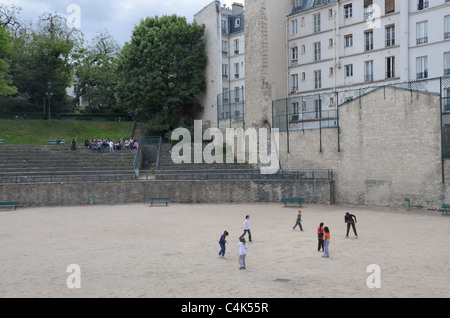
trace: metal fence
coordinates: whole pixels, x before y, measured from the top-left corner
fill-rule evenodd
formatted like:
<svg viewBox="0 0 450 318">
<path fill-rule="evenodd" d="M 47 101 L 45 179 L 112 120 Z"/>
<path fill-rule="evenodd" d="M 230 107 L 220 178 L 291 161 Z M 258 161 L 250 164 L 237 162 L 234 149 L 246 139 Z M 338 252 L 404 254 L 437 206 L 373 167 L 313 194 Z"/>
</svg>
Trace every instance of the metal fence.
<svg viewBox="0 0 450 318">
<path fill-rule="evenodd" d="M 377 86 L 370 86 L 331 92 L 325 92 L 317 94 L 298 96 L 294 96 L 284 99 L 273 101 L 272 109 L 273 119 L 273 127 L 281 130 L 279 131 L 290 131 L 310 129 L 335 128 L 339 128 L 339 106 L 360 98 L 376 90 L 383 89 L 388 87 L 416 92 L 433 93 L 438 94 L 442 91 L 443 111 L 444 114 L 449 113 L 448 120 L 450 126 L 450 77 L 428 79 Z"/>
<path fill-rule="evenodd" d="M 244 88 L 239 88 L 232 91 L 228 91 L 218 95 L 217 99 L 218 109 L 218 122 L 229 122 L 230 126 L 234 123 L 240 123 L 244 122 L 245 114 L 245 92 Z"/>
<path fill-rule="evenodd" d="M 188 180 L 192 181 L 205 180 L 211 181 L 228 180 L 329 180 L 327 181 L 333 180 L 333 171 L 325 169 L 291 170 L 281 170 L 275 174 L 261 174 L 260 170 L 228 170 L 223 170 L 200 171 L 190 170 L 183 170 L 161 171 L 156 171 L 156 179 L 161 180 L 175 181 Z"/>
</svg>

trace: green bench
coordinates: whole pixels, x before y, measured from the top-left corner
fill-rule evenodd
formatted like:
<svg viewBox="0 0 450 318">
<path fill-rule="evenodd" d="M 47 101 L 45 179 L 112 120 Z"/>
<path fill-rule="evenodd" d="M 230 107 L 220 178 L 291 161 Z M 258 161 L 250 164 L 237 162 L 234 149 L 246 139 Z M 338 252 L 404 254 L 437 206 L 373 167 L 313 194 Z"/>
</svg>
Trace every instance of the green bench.
<svg viewBox="0 0 450 318">
<path fill-rule="evenodd" d="M 60 144 L 64 144 L 67 142 L 64 140 L 48 140 L 48 144 L 53 144 L 55 145 Z"/>
<path fill-rule="evenodd" d="M 152 207 L 154 203 L 165 203 L 167 207 L 170 201 L 170 198 L 150 198 L 149 200 L 151 204 Z"/>
<path fill-rule="evenodd" d="M 4 140 L 2 139 L 0 139 L 0 144 L 3 144 L 4 142 Z"/>
<path fill-rule="evenodd" d="M 19 202 L 0 202 L 0 208 L 14 208 L 15 211 L 18 206 L 19 206 Z"/>
<path fill-rule="evenodd" d="M 303 198 L 283 198 L 282 201 L 283 202 L 285 207 L 289 204 L 299 204 L 299 206 L 300 208 L 305 201 L 305 199 Z"/>
<path fill-rule="evenodd" d="M 447 216 L 450 211 L 450 204 L 442 204 L 441 209 L 437 210 L 440 212 L 442 212 L 442 214 L 447 214 Z"/>
</svg>

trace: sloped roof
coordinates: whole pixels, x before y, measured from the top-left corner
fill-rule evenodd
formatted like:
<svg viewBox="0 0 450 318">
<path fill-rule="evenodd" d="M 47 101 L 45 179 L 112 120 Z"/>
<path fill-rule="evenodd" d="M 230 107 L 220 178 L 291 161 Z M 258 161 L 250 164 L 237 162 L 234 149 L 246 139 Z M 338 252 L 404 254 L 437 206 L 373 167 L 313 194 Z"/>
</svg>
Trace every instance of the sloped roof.
<svg viewBox="0 0 450 318">
<path fill-rule="evenodd" d="M 295 5 L 292 11 L 291 14 L 295 14 L 313 9 L 330 4 L 330 3 L 334 3 L 337 1 L 335 0 L 303 0 L 299 1 L 300 6 L 295 7 Z"/>
</svg>

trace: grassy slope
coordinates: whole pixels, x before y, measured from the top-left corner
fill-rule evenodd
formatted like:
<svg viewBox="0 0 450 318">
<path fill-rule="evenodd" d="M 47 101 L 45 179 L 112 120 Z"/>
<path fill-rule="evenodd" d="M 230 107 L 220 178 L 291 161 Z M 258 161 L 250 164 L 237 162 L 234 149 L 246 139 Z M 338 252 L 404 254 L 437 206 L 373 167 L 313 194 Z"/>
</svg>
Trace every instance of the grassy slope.
<svg viewBox="0 0 450 318">
<path fill-rule="evenodd" d="M 78 143 L 83 143 L 85 138 L 89 139 L 93 138 L 117 140 L 131 137 L 134 124 L 133 122 L 97 122 L 85 121 L 31 120 L 0 120 L 0 139 L 3 139 L 5 144 L 30 145 L 42 145 L 47 144 L 47 141 L 53 139 L 65 139 L 68 144 L 73 138 L 78 137 Z"/>
</svg>

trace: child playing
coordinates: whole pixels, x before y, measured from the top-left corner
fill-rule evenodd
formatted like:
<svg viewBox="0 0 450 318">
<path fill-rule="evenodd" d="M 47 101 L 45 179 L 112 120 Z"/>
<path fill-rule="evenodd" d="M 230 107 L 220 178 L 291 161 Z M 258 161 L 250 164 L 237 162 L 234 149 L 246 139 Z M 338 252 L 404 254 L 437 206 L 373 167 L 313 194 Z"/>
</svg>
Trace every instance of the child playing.
<svg viewBox="0 0 450 318">
<path fill-rule="evenodd" d="M 329 249 L 328 249 L 330 241 L 330 232 L 328 227 L 324 227 L 324 253 L 322 257 L 327 258 L 329 258 Z"/>
<path fill-rule="evenodd" d="M 293 228 L 294 231 L 297 226 L 298 225 L 300 229 L 300 231 L 304 231 L 303 230 L 301 222 L 302 221 L 301 216 L 301 210 L 298 210 L 298 214 L 297 216 L 296 223 Z"/>
<path fill-rule="evenodd" d="M 239 258 L 240 270 L 246 268 L 245 264 L 245 260 L 247 252 L 247 245 L 245 239 L 241 237 L 240 240 L 239 244 L 238 242 L 239 250 Z"/>
<path fill-rule="evenodd" d="M 323 227 L 324 223 L 320 223 L 318 230 L 317 228 L 318 240 L 318 250 L 320 253 L 320 250 L 324 251 L 324 229 Z"/>
<path fill-rule="evenodd" d="M 221 248 L 218 254 L 220 258 L 221 257 L 223 258 L 225 257 L 226 245 L 227 244 L 226 237 L 230 234 L 226 231 L 224 231 L 224 232 L 221 236 L 219 242 L 219 244 Z"/>
</svg>

